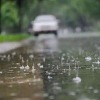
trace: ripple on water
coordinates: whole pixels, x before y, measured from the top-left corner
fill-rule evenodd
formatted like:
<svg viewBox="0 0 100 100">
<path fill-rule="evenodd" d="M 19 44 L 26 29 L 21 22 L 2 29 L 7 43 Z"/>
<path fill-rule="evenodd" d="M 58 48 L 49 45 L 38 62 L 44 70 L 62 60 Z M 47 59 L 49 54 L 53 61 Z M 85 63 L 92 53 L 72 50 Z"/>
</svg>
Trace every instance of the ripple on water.
<svg viewBox="0 0 100 100">
<path fill-rule="evenodd" d="M 43 91 L 42 89 L 42 94 L 40 90 L 39 93 L 32 94 L 33 97 L 48 97 L 49 99 L 50 100 L 55 100 L 55 98 L 53 95 L 53 93 L 56 94 L 58 93 L 59 95 L 62 91 L 63 94 L 63 85 L 67 85 L 64 87 L 66 91 L 68 89 L 69 91 L 67 92 L 69 97 L 73 96 L 73 97 L 77 96 L 77 92 L 81 94 L 81 93 L 84 94 L 84 93 L 85 92 L 81 91 L 84 87 L 77 87 L 80 86 L 83 84 L 78 84 L 78 85 L 72 83 L 81 83 L 81 80 L 84 85 L 86 79 L 89 81 L 87 77 L 84 76 L 86 76 L 85 72 L 92 72 L 91 68 L 92 69 L 95 71 L 98 71 L 93 69 L 100 69 L 98 65 L 99 65 L 100 62 L 99 61 L 97 58 L 95 59 L 91 56 L 87 56 L 85 57 L 82 55 L 81 54 L 79 58 L 77 57 L 72 56 L 70 52 L 69 54 L 61 54 L 63 55 L 58 54 L 56 58 L 55 55 L 52 55 L 52 57 L 48 55 L 47 57 L 42 55 L 43 56 L 37 56 L 37 57 L 33 54 L 26 54 L 25 57 L 21 55 L 20 54 L 19 59 L 12 59 L 12 57 L 8 56 L 7 56 L 9 61 L 9 59 L 13 60 L 14 64 L 12 64 L 13 66 L 11 66 L 5 71 L 5 78 L 4 83 L 1 79 L 0 83 L 1 85 L 3 84 L 7 84 L 9 89 L 15 89 L 16 84 L 19 86 L 24 84 L 29 85 L 29 87 L 33 86 L 33 90 L 34 90 L 34 86 L 37 86 L 37 82 L 38 82 L 40 87 L 40 83 L 47 81 L 47 89 L 51 91 L 52 89 L 53 91 L 52 96 L 51 93 L 49 95 L 49 91 Z M 36 70 L 38 69 L 44 72 L 45 71 L 46 76 L 47 74 L 47 80 L 35 77 L 34 75 L 39 73 L 39 74 L 41 73 Z M 100 93 L 99 88 L 95 89 L 89 84 L 90 87 L 86 88 L 89 90 L 86 90 L 91 92 L 97 95 Z M 15 98 L 12 100 L 30 100 L 30 98 L 16 98 L 17 93 L 13 93 L 15 92 L 13 90 L 12 93 L 8 93 L 11 94 L 9 95 Z M 80 77 L 75 77 L 74 74 L 76 73 L 74 73 L 78 68 L 79 76 Z M 1 74 L 4 73 L 4 71 L 0 71 L 0 75 L 2 76 Z M 50 81 L 51 83 L 51 84 L 50 88 L 48 85 Z M 86 98 L 84 99 L 79 99 L 82 100 L 89 100 Z M 93 66 L 90 65 L 92 65 L 92 61 L 94 61 Z M 85 64 L 84 62 L 87 64 L 91 64 L 89 65 L 83 65 Z M 79 63 L 74 62 L 76 61 L 80 61 Z M 78 88 L 81 90 L 79 92 L 77 89 Z M 17 54 L 11 54 L 15 56 Z M 4 61 L 6 59 L 8 59 L 4 57 Z M 94 78 L 96 78 L 95 76 L 95 72 L 94 74 Z M 57 79 L 59 81 L 53 81 Z M 73 91 L 74 88 L 77 90 Z M 27 61 L 27 58 L 29 62 L 25 62 Z M 32 69 L 32 64 L 34 65 Z M 70 85 L 66 83 L 71 83 Z M 82 68 L 84 68 L 83 70 L 82 72 Z M 12 67 L 15 66 L 18 66 L 16 67 Z M 26 71 L 23 71 L 21 70 L 25 70 Z M 53 82 L 55 83 L 52 84 L 52 82 Z M 82 76 L 83 74 L 85 75 L 83 76 Z M 63 99 L 65 100 L 67 98 Z M 97 74 L 99 75 L 98 72 Z M 6 76 L 8 75 L 9 77 Z M 66 86 L 69 85 L 68 87 Z M 76 87 L 73 86 L 78 86 Z M 17 56 L 16 58 L 18 58 Z M 76 63 L 76 65 L 74 64 Z M 73 77 L 74 75 L 74 79 Z M 29 90 L 28 92 L 30 92 Z M 21 66 L 22 65 L 24 66 Z M 84 67 L 81 67 L 82 66 Z M 65 75 L 67 76 L 64 76 Z M 59 83 L 56 83 L 57 82 Z"/>
</svg>

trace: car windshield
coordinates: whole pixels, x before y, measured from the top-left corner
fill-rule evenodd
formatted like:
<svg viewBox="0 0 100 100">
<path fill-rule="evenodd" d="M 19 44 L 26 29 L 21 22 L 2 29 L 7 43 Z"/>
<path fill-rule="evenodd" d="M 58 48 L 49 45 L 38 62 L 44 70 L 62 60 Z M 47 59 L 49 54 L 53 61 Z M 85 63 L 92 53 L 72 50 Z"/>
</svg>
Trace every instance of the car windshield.
<svg viewBox="0 0 100 100">
<path fill-rule="evenodd" d="M 55 17 L 51 15 L 49 16 L 46 15 L 46 16 L 41 15 L 43 16 L 39 16 L 34 20 L 36 21 L 40 21 L 38 22 L 45 21 L 55 21 L 57 19 Z"/>
</svg>

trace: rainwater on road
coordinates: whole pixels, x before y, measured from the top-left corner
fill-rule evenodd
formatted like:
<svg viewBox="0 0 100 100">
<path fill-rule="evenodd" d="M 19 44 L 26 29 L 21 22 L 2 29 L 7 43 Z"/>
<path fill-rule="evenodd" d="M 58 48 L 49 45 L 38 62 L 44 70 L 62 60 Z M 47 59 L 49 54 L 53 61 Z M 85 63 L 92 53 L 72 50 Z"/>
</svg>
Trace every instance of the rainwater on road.
<svg viewBox="0 0 100 100">
<path fill-rule="evenodd" d="M 39 36 L 35 41 L 31 41 L 28 45 L 4 54 L 0 54 L 0 100 L 100 100 L 100 37 L 96 37 L 66 38 L 60 38 L 58 39 L 54 36 Z"/>
</svg>

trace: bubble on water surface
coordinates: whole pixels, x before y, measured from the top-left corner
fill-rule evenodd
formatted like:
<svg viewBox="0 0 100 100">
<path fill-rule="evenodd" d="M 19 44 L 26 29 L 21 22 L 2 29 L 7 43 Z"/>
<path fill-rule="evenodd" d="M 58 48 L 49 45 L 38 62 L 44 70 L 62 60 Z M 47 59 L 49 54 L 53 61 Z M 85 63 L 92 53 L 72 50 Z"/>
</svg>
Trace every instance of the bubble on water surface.
<svg viewBox="0 0 100 100">
<path fill-rule="evenodd" d="M 43 56 L 43 62 L 47 61 L 46 60 L 45 56 L 44 58 Z"/>
<path fill-rule="evenodd" d="M 36 65 L 40 66 L 42 64 L 39 63 Z"/>
<path fill-rule="evenodd" d="M 25 68 L 25 70 L 29 70 L 30 69 L 29 65 L 26 65 Z"/>
<path fill-rule="evenodd" d="M 34 65 L 33 63 L 32 70 L 33 75 L 34 74 L 36 70 L 34 66 Z"/>
<path fill-rule="evenodd" d="M 34 57 L 34 55 L 32 53 L 30 56 L 29 54 L 29 58 L 32 60 Z"/>
<path fill-rule="evenodd" d="M 24 65 L 20 66 L 20 70 L 24 70 L 26 68 L 23 66 Z"/>
<path fill-rule="evenodd" d="M 43 65 L 38 66 L 41 68 L 43 68 Z"/>
<path fill-rule="evenodd" d="M 16 52 L 12 52 L 12 56 L 15 56 L 16 54 Z"/>
<path fill-rule="evenodd" d="M 49 81 L 51 79 L 53 78 L 50 76 L 48 76 Z"/>
<path fill-rule="evenodd" d="M 99 60 L 95 62 L 93 62 L 94 64 L 98 64 L 99 66 L 100 62 Z"/>
<path fill-rule="evenodd" d="M 88 56 L 86 57 L 85 58 L 86 61 L 91 61 L 93 59 L 89 56 Z"/>
<path fill-rule="evenodd" d="M 73 82 L 77 84 L 79 84 L 81 82 L 81 78 L 77 76 L 74 78 L 73 77 Z"/>
</svg>

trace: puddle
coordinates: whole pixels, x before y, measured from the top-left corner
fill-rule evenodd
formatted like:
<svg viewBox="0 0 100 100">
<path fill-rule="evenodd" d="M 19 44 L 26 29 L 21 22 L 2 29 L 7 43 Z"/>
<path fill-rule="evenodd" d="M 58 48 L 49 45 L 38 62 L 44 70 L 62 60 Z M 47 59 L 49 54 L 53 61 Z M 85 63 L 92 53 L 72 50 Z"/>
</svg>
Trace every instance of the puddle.
<svg viewBox="0 0 100 100">
<path fill-rule="evenodd" d="M 100 98 L 100 69 L 100 52 L 95 44 L 100 46 L 100 44 L 97 39 L 87 39 L 77 40 L 71 39 L 73 40 L 64 39 L 66 40 L 57 40 L 59 44 L 59 49 L 58 51 L 50 52 L 48 51 L 44 52 L 34 52 L 35 48 L 35 47 L 32 42 L 29 46 L 20 48 L 18 49 L 5 54 L 1 54 L 0 57 L 0 100 L 99 100 Z M 49 50 L 53 50 L 53 48 L 49 48 Z M 44 45 L 48 47 L 48 44 Z M 42 48 L 44 50 L 42 51 L 46 50 Z"/>
</svg>

